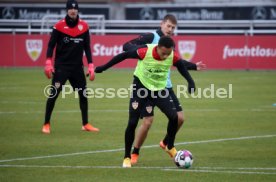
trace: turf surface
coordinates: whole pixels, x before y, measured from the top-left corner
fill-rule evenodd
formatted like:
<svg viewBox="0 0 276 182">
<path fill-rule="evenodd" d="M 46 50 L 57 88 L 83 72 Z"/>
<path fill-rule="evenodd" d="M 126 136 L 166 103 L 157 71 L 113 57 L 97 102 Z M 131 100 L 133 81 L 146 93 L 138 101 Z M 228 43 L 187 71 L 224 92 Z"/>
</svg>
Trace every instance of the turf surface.
<svg viewBox="0 0 276 182">
<path fill-rule="evenodd" d="M 195 181 L 276 181 L 276 105 L 276 75 L 276 71 L 216 71 L 192 72 L 198 90 L 210 88 L 213 83 L 215 89 L 222 88 L 228 89 L 232 83 L 232 98 L 193 98 L 180 95 L 180 100 L 184 109 L 186 120 L 184 125 L 177 135 L 176 140 L 176 149 L 188 149 L 193 153 L 195 161 L 191 169 L 183 170 L 177 168 L 167 154 L 158 147 L 158 143 L 165 135 L 167 120 L 159 110 L 155 108 L 155 120 L 140 155 L 139 163 L 129 170 L 121 168 L 123 158 L 124 134 L 128 116 L 128 98 L 89 98 L 89 117 L 92 124 L 100 128 L 100 133 L 81 132 L 81 118 L 78 101 L 73 94 L 66 95 L 66 99 L 58 98 L 52 118 L 51 135 L 45 135 L 41 133 L 41 127 L 43 123 L 46 99 L 43 93 L 44 87 L 50 83 L 43 74 L 42 68 L 33 69 L 0 69 L 0 172 L 0 181 L 113 181 Z M 88 82 L 88 87 L 92 89 L 101 88 L 105 89 L 110 88 L 129 88 L 132 81 L 132 70 L 113 70 L 98 74 L 94 82 Z M 177 72 L 173 70 L 172 77 L 175 90 L 177 92 L 177 85 L 187 84 Z"/>
</svg>

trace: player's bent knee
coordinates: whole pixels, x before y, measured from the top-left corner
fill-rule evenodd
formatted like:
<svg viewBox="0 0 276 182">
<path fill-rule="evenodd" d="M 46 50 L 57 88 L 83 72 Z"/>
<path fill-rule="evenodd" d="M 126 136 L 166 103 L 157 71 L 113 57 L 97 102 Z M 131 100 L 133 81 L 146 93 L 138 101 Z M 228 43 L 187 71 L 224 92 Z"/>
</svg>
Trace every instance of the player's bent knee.
<svg viewBox="0 0 276 182">
<path fill-rule="evenodd" d="M 171 121 L 177 121 L 178 123 L 178 117 L 177 113 L 170 113 L 170 115 L 167 115 L 168 119 Z"/>
<path fill-rule="evenodd" d="M 151 126 L 152 123 L 144 123 L 142 124 L 144 129 L 149 130 Z"/>
<path fill-rule="evenodd" d="M 177 113 L 178 117 L 178 121 L 179 123 L 183 123 L 185 119 L 183 111 L 178 111 Z"/>
<path fill-rule="evenodd" d="M 151 126 L 153 122 L 153 117 L 144 117 L 143 120 L 143 126 L 149 129 Z"/>
</svg>

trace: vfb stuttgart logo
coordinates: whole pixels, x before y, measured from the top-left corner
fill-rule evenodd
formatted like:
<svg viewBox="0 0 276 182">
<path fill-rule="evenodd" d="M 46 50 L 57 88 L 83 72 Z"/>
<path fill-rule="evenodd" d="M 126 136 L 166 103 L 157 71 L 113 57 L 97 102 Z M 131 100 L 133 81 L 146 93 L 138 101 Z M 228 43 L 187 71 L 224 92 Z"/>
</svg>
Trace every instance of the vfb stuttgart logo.
<svg viewBox="0 0 276 182">
<path fill-rule="evenodd" d="M 180 40 L 179 42 L 178 40 L 178 46 L 179 52 L 182 58 L 187 61 L 190 61 L 193 57 L 196 51 L 196 42 L 194 41 L 184 41 Z"/>
<path fill-rule="evenodd" d="M 25 43 L 26 43 L 26 49 L 29 56 L 34 62 L 37 61 L 40 56 L 41 52 L 42 52 L 43 42 L 42 40 L 31 40 L 27 39 Z"/>
</svg>

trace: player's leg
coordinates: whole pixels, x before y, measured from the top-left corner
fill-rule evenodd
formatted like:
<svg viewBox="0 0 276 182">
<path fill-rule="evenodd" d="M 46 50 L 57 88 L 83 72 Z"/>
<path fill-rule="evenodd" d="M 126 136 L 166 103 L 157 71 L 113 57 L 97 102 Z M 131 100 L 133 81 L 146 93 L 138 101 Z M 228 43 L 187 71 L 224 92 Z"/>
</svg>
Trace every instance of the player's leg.
<svg viewBox="0 0 276 182">
<path fill-rule="evenodd" d="M 147 98 L 142 98 L 139 94 L 139 93 L 144 95 L 143 90 L 142 92 L 138 91 L 142 88 L 144 89 L 144 88 L 140 81 L 135 77 L 133 83 L 132 92 L 129 104 L 129 116 L 128 123 L 127 127 L 125 131 L 125 152 L 123 164 L 123 167 L 131 167 L 131 160 L 130 162 L 131 156 L 131 150 L 134 140 L 135 134 L 135 130 L 137 126 L 141 112 L 141 110 L 144 106 L 147 100 Z"/>
<path fill-rule="evenodd" d="M 177 112 L 178 118 L 178 129 L 176 130 L 179 130 L 183 124 L 185 119 L 183 110 L 181 105 L 179 101 L 172 88 L 170 88 L 169 90 L 168 88 L 170 96 L 173 101 L 175 107 Z"/>
<path fill-rule="evenodd" d="M 89 131 L 98 132 L 99 130 L 99 129 L 94 127 L 90 124 L 88 122 L 88 101 L 86 93 L 86 80 L 83 68 L 81 65 L 80 67 L 76 67 L 72 73 L 69 78 L 69 81 L 75 91 L 78 91 L 79 100 L 79 104 L 81 112 L 82 120 L 82 130 L 85 131 Z"/>
<path fill-rule="evenodd" d="M 170 98 L 171 96 L 171 101 L 173 101 L 175 108 L 177 112 L 178 118 L 178 123 L 177 132 L 180 129 L 184 122 L 184 113 L 181 105 L 172 88 L 167 89 L 169 90 Z M 167 142 L 168 138 L 167 133 L 165 137 L 161 142 L 160 140 L 160 147 L 164 149 L 165 149 L 166 146 L 168 141 Z"/>
<path fill-rule="evenodd" d="M 140 149 L 144 142 L 147 136 L 149 130 L 153 122 L 153 118 L 155 117 L 151 116 L 146 116 L 148 117 L 143 117 L 143 122 L 139 128 L 136 135 L 135 140 L 135 142 L 134 147 L 138 149 Z"/>
<path fill-rule="evenodd" d="M 141 125 L 138 129 L 136 136 L 135 135 L 134 147 L 133 151 L 131 155 L 131 163 L 134 164 L 138 162 L 139 155 L 140 149 L 144 142 L 147 136 L 149 130 L 152 124 L 153 120 L 154 108 L 153 104 L 150 101 L 146 103 L 145 107 L 141 110 L 142 113 L 140 117 L 144 118 L 143 119 L 143 121 Z"/>
<path fill-rule="evenodd" d="M 56 100 L 58 97 L 62 89 L 62 87 L 66 82 L 67 78 L 68 80 L 69 72 L 65 69 L 60 67 L 56 67 L 55 69 L 55 73 L 53 75 L 51 86 L 52 84 L 52 86 L 50 94 L 48 97 L 46 104 L 46 108 L 45 115 L 44 124 L 42 130 L 43 133 L 49 134 L 50 132 L 50 121 L 51 117 L 55 104 Z"/>
<path fill-rule="evenodd" d="M 167 127 L 168 142 L 166 147 L 166 151 L 168 152 L 171 157 L 173 157 L 176 153 L 177 152 L 174 146 L 175 137 L 177 130 L 178 120 L 178 116 L 174 106 L 173 102 L 170 101 L 171 99 L 167 89 L 166 90 L 162 90 L 159 94 L 163 95 L 162 96 L 155 99 L 154 100 L 154 104 L 159 107 L 162 112 L 166 115 L 169 121 Z"/>
</svg>

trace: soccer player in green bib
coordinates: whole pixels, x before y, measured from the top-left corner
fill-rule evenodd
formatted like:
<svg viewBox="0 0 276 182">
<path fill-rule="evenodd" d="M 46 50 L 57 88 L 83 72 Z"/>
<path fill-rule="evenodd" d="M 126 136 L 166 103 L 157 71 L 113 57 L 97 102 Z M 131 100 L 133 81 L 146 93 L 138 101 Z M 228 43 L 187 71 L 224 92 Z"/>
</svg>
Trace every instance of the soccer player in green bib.
<svg viewBox="0 0 276 182">
<path fill-rule="evenodd" d="M 136 49 L 142 45 L 149 44 L 158 44 L 159 39 L 164 36 L 168 36 L 172 37 L 176 28 L 177 24 L 177 20 L 175 16 L 171 14 L 166 14 L 161 21 L 160 26 L 156 31 L 144 33 L 141 34 L 137 37 L 123 44 L 123 51 L 128 51 L 134 49 Z M 151 103 L 147 103 L 144 108 L 139 119 L 143 120 L 140 126 L 136 130 L 135 141 L 134 139 L 133 150 L 131 156 L 131 161 L 132 165 L 137 163 L 139 158 L 140 153 L 140 149 L 141 149 L 144 142 L 153 123 L 154 119 L 154 107 Z M 174 91 L 172 81 L 169 73 L 168 75 L 166 88 L 168 89 L 171 98 L 173 102 L 178 115 L 178 131 L 186 120 L 184 116 L 184 111 L 179 100 L 178 99 Z M 183 60 L 187 69 L 190 70 L 197 70 L 197 71 L 206 69 L 206 65 L 201 61 L 195 63 L 188 61 Z M 160 140 L 159 145 L 161 149 L 165 149 L 167 144 L 167 135 L 166 134 L 164 138 Z"/>
<path fill-rule="evenodd" d="M 134 79 L 132 87 L 132 92 L 129 105 L 129 118 L 127 127 L 125 131 L 125 153 L 122 167 L 131 167 L 131 150 L 134 140 L 135 132 L 142 110 L 147 102 L 152 102 L 154 106 L 159 107 L 162 112 L 166 115 L 169 121 L 167 127 L 168 143 L 165 150 L 172 157 L 176 156 L 177 151 L 174 145 L 178 122 L 178 116 L 173 102 L 170 102 L 170 97 L 169 92 L 166 88 L 167 78 L 172 65 L 176 66 L 181 75 L 188 81 L 188 90 L 190 93 L 196 88 L 193 80 L 186 68 L 183 62 L 177 53 L 173 50 L 175 45 L 173 40 L 168 36 L 164 36 L 159 39 L 158 45 L 154 44 L 148 44 L 134 50 L 124 52 L 117 55 L 104 65 L 96 67 L 95 72 L 100 73 L 128 58 L 139 59 L 134 74 Z"/>
</svg>

